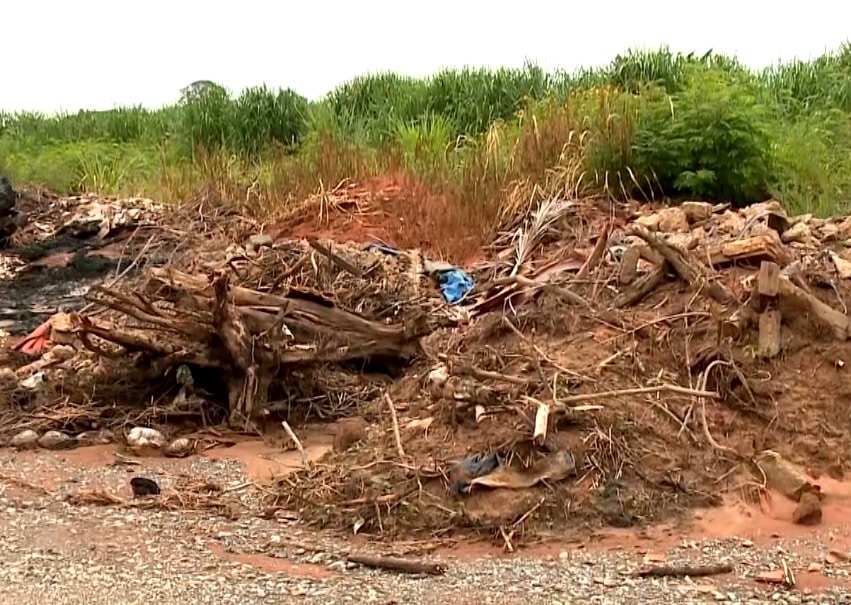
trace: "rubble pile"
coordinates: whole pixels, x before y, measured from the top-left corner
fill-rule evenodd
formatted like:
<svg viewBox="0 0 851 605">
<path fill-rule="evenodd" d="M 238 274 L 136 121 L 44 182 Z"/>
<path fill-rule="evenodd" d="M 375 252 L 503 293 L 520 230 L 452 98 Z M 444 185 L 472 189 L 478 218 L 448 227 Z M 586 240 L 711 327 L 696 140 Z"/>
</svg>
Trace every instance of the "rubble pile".
<svg viewBox="0 0 851 605">
<path fill-rule="evenodd" d="M 27 443 L 39 443 L 39 430 L 77 431 L 135 423 L 138 428 L 164 428 L 173 417 L 254 430 L 282 422 L 296 448 L 302 419 L 351 417 L 351 435 L 341 428 L 333 453 L 270 487 L 269 508 L 295 511 L 303 521 L 386 535 L 416 530 L 441 531 L 460 526 L 490 528 L 509 545 L 529 529 L 584 522 L 626 526 L 657 520 L 687 508 L 717 503 L 730 491 L 756 497 L 771 487 L 809 506 L 805 520 L 819 500 L 818 475 L 843 476 L 849 451 L 846 365 L 851 331 L 847 307 L 851 269 L 851 219 L 787 215 L 776 201 L 739 209 L 693 201 L 666 208 L 634 205 L 623 209 L 590 200 L 545 200 L 507 224 L 487 252 L 489 260 L 466 270 L 430 259 L 424 251 L 267 235 L 256 229 L 229 241 L 219 232 L 192 240 L 192 253 L 175 254 L 139 272 L 88 286 L 87 307 L 56 314 L 11 354 L 0 382 L 0 428 L 4 434 L 28 429 Z M 88 210 L 79 200 L 70 204 L 74 237 L 104 238 L 116 228 L 168 233 L 179 231 L 170 210 L 144 203 L 138 212 L 111 204 Z M 135 250 L 135 260 L 154 255 L 154 245 Z M 796 476 L 792 491 L 776 487 Z M 75 447 L 78 438 L 58 440 Z"/>
</svg>

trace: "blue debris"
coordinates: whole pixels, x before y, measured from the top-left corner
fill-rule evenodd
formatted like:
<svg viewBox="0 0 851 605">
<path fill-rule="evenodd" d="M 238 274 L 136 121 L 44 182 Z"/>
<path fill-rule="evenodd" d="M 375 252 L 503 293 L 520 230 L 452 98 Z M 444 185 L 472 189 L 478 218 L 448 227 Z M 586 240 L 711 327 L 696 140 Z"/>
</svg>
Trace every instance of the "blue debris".
<svg viewBox="0 0 851 605">
<path fill-rule="evenodd" d="M 471 455 L 461 461 L 456 468 L 456 478 L 449 489 L 454 496 L 459 496 L 469 488 L 470 480 L 480 477 L 486 476 L 498 468 L 500 463 L 497 453 L 493 452 L 485 455 L 481 454 Z"/>
<path fill-rule="evenodd" d="M 401 256 L 401 251 L 392 247 L 377 243 L 371 243 L 368 248 L 370 250 L 374 250 L 379 251 L 386 254 L 394 256 Z"/>
<path fill-rule="evenodd" d="M 446 263 L 432 261 L 423 257 L 422 272 L 435 279 L 440 287 L 442 295 L 448 304 L 452 305 L 460 303 L 468 292 L 474 287 L 474 282 L 471 276 L 462 270 Z M 380 242 L 372 242 L 367 249 L 398 257 L 404 253 L 400 250 Z"/>
<path fill-rule="evenodd" d="M 464 271 L 457 268 L 437 272 L 437 279 L 441 289 L 444 299 L 451 305 L 457 304 L 463 300 L 465 296 L 474 286 L 474 280 Z"/>
</svg>

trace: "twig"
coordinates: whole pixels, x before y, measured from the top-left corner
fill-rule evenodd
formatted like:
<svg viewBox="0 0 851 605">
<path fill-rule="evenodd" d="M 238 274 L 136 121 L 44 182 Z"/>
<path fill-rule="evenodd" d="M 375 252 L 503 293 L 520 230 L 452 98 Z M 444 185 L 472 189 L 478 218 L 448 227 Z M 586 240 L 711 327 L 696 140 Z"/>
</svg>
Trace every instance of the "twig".
<svg viewBox="0 0 851 605">
<path fill-rule="evenodd" d="M 303 466 L 306 469 L 310 467 L 310 463 L 306 453 L 300 441 L 293 430 L 290 426 L 287 421 L 282 421 L 282 425 L 285 431 L 294 443 L 301 457 Z"/>
<path fill-rule="evenodd" d="M 733 566 L 730 564 L 718 564 L 720 565 L 698 566 L 666 566 L 654 567 L 636 572 L 634 575 L 641 578 L 656 577 L 703 577 L 726 574 L 733 572 Z"/>
<path fill-rule="evenodd" d="M 443 564 L 389 557 L 358 555 L 351 555 L 347 557 L 348 561 L 367 567 L 413 574 L 442 575 L 445 573 L 446 569 Z"/>
<path fill-rule="evenodd" d="M 515 385 L 524 386 L 529 384 L 529 380 L 524 378 L 480 369 L 472 366 L 464 366 L 454 365 L 453 370 L 460 374 L 467 375 L 480 380 L 491 380 L 500 381 Z"/>
<path fill-rule="evenodd" d="M 504 541 L 506 550 L 510 553 L 514 553 L 515 549 L 512 543 L 509 535 L 505 531 L 504 527 L 500 526 L 499 529 L 501 535 Z"/>
<path fill-rule="evenodd" d="M 643 226 L 634 224 L 631 229 L 632 233 L 646 241 L 650 247 L 660 254 L 671 266 L 681 279 L 690 285 L 695 286 L 701 279 L 707 279 L 706 272 L 699 266 L 692 265 L 683 253 L 658 237 Z M 730 302 L 734 299 L 721 284 L 710 282 L 707 291 L 710 297 L 723 305 Z"/>
<path fill-rule="evenodd" d="M 122 279 L 126 276 L 135 268 L 150 246 L 155 236 L 156 235 L 152 235 L 143 246 L 131 263 L 112 279 L 101 287 L 106 288 L 112 288 Z M 78 313 L 83 314 L 92 309 L 97 303 L 92 303 L 90 302 L 83 307 Z"/>
<path fill-rule="evenodd" d="M 706 417 L 706 408 L 704 396 L 696 394 L 700 407 L 701 425 L 705 436 L 710 445 L 719 450 L 731 453 L 741 458 L 737 451 L 729 447 L 719 444 L 712 435 L 709 429 Z M 722 360 L 715 360 L 707 366 L 707 368 L 701 374 L 698 380 L 698 390 L 705 391 L 710 372 L 717 366 L 730 366 L 729 362 Z M 688 415 L 684 422 L 688 422 Z"/>
<path fill-rule="evenodd" d="M 406 455 L 402 445 L 398 420 L 394 404 L 388 393 L 385 390 L 383 397 L 389 409 L 391 416 L 396 447 L 400 459 L 406 458 Z"/>
<path fill-rule="evenodd" d="M 590 274 L 600 263 L 606 250 L 610 235 L 612 225 L 610 220 L 606 226 L 599 238 L 591 254 L 581 268 L 577 275 L 577 279 L 586 279 Z"/>
<path fill-rule="evenodd" d="M 559 400 L 559 404 L 566 404 L 579 402 L 620 396 L 664 392 L 668 392 L 705 398 L 716 398 L 720 395 L 716 392 L 704 390 L 706 389 L 697 390 L 671 384 L 663 384 L 652 386 L 599 392 L 574 395 L 565 397 Z"/>
<path fill-rule="evenodd" d="M 364 276 L 363 271 L 321 244 L 315 238 L 308 238 L 308 244 L 314 249 L 327 258 L 334 264 L 350 273 L 356 277 L 361 278 Z"/>
<path fill-rule="evenodd" d="M 536 414 L 533 435 L 533 440 L 542 443 L 546 440 L 546 438 L 548 427 L 548 420 L 550 412 L 550 406 L 543 402 L 539 402 Z"/>
<path fill-rule="evenodd" d="M 663 265 L 652 272 L 644 276 L 623 292 L 618 295 L 611 303 L 611 307 L 617 309 L 631 306 L 637 303 L 647 296 L 663 282 L 668 272 L 668 266 L 666 262 Z"/>
</svg>

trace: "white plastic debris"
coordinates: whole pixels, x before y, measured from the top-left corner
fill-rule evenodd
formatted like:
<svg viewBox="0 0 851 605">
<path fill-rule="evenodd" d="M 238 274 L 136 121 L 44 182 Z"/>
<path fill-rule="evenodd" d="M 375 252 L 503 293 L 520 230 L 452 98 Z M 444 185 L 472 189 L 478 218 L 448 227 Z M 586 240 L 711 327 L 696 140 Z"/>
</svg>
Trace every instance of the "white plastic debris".
<svg viewBox="0 0 851 605">
<path fill-rule="evenodd" d="M 130 432 L 127 438 L 127 442 L 130 448 L 134 449 L 143 448 L 161 448 L 165 446 L 166 440 L 162 433 L 154 429 L 143 427 L 134 427 Z"/>
</svg>

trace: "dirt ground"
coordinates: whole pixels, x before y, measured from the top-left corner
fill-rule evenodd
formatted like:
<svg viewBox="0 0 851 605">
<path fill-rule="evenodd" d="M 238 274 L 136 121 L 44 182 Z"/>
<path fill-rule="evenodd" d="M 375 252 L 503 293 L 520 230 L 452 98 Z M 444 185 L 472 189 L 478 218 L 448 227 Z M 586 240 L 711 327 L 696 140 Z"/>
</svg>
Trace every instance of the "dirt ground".
<svg viewBox="0 0 851 605">
<path fill-rule="evenodd" d="M 256 592 L 244 600 L 297 597 L 297 602 L 348 602 L 323 590 L 330 585 L 345 585 L 350 593 L 378 595 L 362 602 L 399 603 L 574 603 L 579 596 L 616 604 L 644 598 L 667 602 L 836 602 L 851 595 L 848 588 L 851 569 L 851 484 L 826 483 L 823 522 L 817 529 L 791 524 L 788 516 L 793 505 L 776 496 L 769 507 L 731 500 L 719 507 L 696 511 L 691 519 L 634 530 L 553 531 L 509 554 L 503 544 L 484 538 L 442 536 L 394 544 L 388 550 L 407 557 L 442 561 L 451 571 L 439 601 L 422 595 L 424 581 L 439 588 L 441 582 L 349 568 L 337 562 L 348 553 L 387 552 L 388 545 L 362 537 L 306 529 L 280 515 L 273 519 L 232 519 L 181 511 L 158 519 L 146 517 L 154 512 L 126 506 L 63 506 L 69 495 L 96 488 L 107 489 L 131 501 L 126 475 L 144 475 L 164 482 L 183 475 L 211 475 L 234 486 L 250 502 L 250 491 L 271 473 L 286 473 L 302 464 L 299 455 L 249 439 L 229 448 L 213 450 L 191 459 L 140 458 L 127 468 L 111 444 L 62 452 L 0 452 L 0 494 L 9 536 L 27 528 L 12 550 L 4 549 L 0 562 L 17 570 L 17 558 L 25 553 L 42 553 L 74 566 L 72 554 L 83 543 L 93 561 L 103 553 L 118 562 L 130 556 L 139 578 L 157 568 L 173 569 L 170 584 L 192 583 L 193 573 L 172 568 L 174 560 L 206 561 L 204 568 L 231 578 L 220 594 L 239 594 L 245 585 Z M 706 564 L 730 561 L 734 572 L 711 577 L 669 581 L 663 586 L 629 578 L 634 571 L 663 564 Z M 103 602 L 79 592 L 82 578 L 62 576 L 48 589 L 35 582 L 28 590 L 33 594 L 66 593 L 61 603 Z M 554 565 L 580 584 L 538 593 L 534 583 L 518 590 L 516 582 L 527 574 L 547 576 Z M 779 561 L 786 561 L 795 575 L 795 589 L 756 581 L 754 577 L 777 567 Z M 303 443 L 311 456 L 319 456 L 334 438 L 330 430 L 316 428 Z M 168 602 L 195 602 L 176 588 Z M 211 471 L 206 465 L 233 461 L 239 463 Z M 142 603 L 126 595 L 110 602 Z M 13 582 L 0 603 L 16 594 Z M 43 529 L 23 521 L 31 515 Z M 499 570 L 493 576 L 481 571 L 492 566 Z M 21 595 L 13 602 L 30 603 Z M 587 586 L 579 580 L 587 575 Z"/>
</svg>

